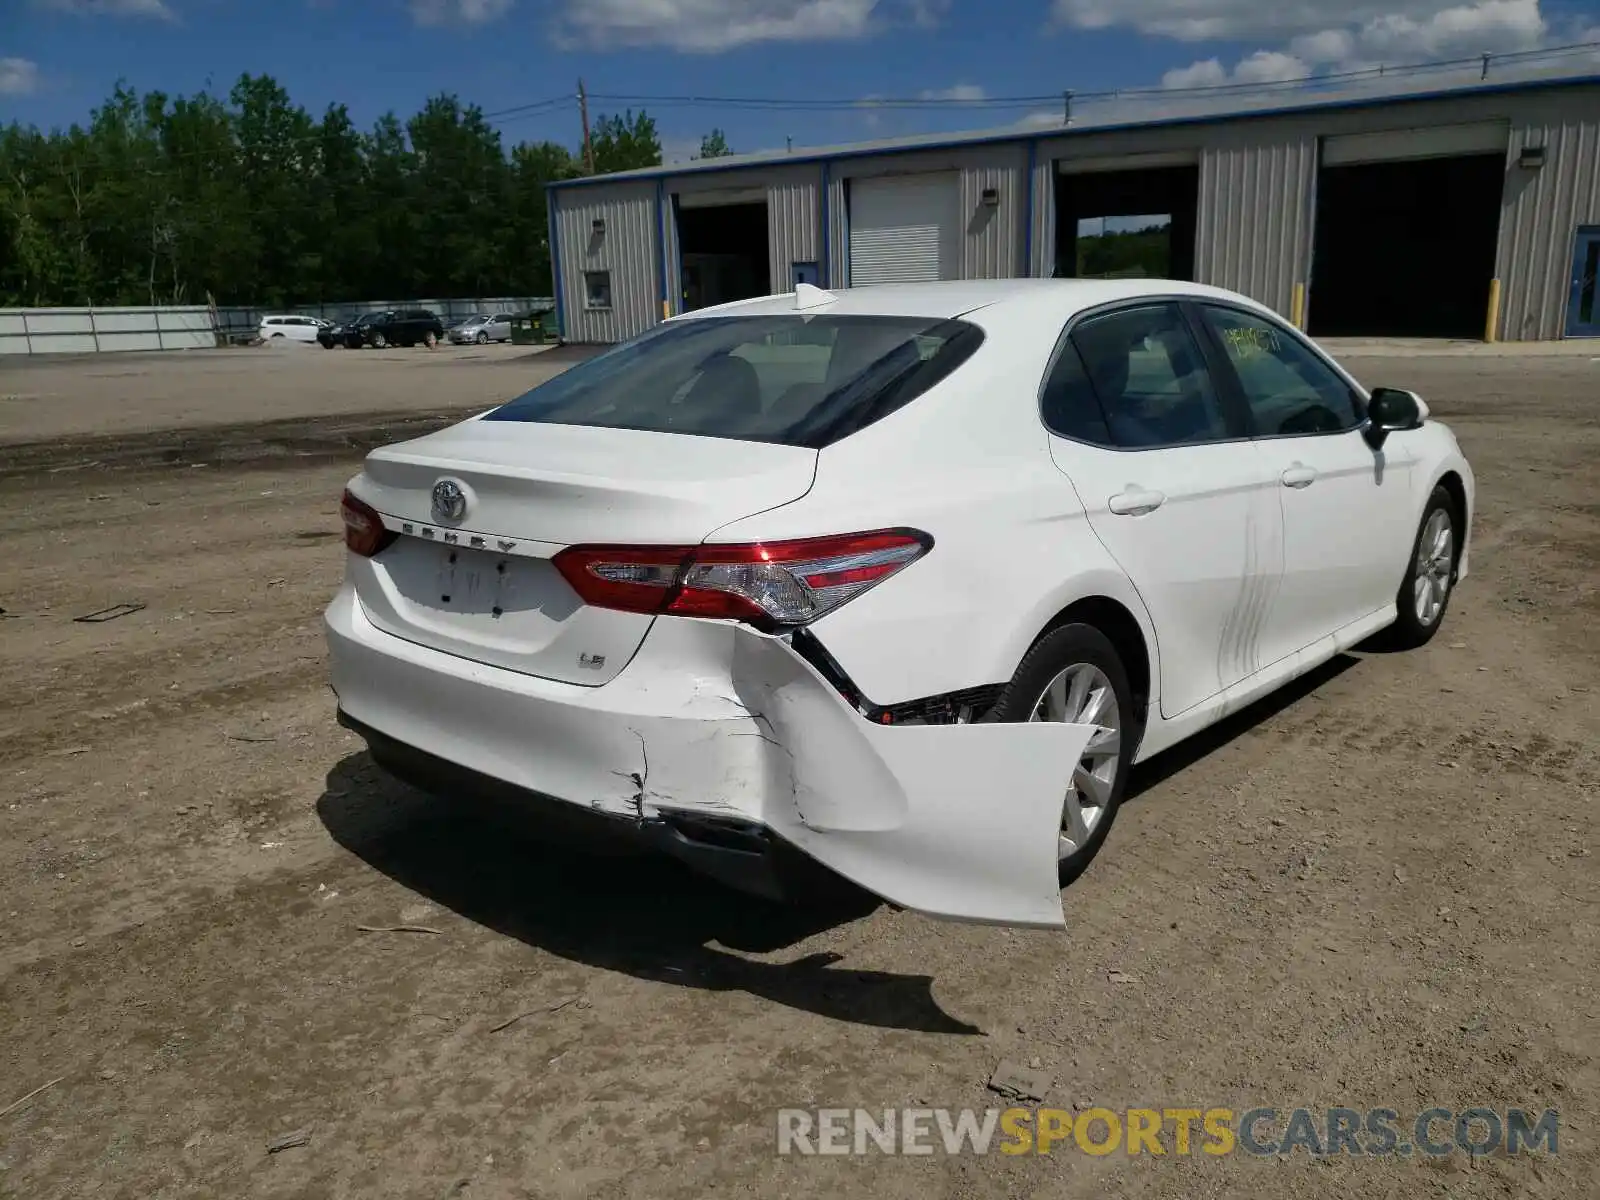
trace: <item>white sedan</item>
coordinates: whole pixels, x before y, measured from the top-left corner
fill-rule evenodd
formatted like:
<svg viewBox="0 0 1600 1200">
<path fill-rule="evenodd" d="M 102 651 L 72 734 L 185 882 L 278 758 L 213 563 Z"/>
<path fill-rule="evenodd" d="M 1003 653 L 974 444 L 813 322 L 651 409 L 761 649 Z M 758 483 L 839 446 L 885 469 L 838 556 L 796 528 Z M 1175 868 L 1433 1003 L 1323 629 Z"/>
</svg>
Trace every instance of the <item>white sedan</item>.
<svg viewBox="0 0 1600 1200">
<path fill-rule="evenodd" d="M 1309 340 L 1262 306 L 1229 291 L 1170 281 L 1020 280 L 817 290 L 741 302 L 679 316 L 472 420 L 372 453 L 343 496 L 348 577 L 325 614 L 340 721 L 363 735 L 379 764 L 440 794 L 504 791 L 546 815 L 641 838 L 740 888 L 780 895 L 792 861 L 817 863 L 900 906 L 959 921 L 1061 926 L 1061 885 L 1096 855 L 1113 823 L 1130 768 L 1375 634 L 1411 647 L 1431 639 L 1466 568 L 1476 484 L 1452 434 L 1411 391 L 1363 388 Z"/>
</svg>

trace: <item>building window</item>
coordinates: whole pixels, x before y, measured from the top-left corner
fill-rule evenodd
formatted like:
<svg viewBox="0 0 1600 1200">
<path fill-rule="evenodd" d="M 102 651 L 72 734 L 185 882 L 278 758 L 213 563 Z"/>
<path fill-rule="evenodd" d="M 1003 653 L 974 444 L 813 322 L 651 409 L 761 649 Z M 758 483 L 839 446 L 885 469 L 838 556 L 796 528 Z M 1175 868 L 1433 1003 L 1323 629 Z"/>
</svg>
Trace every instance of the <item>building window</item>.
<svg viewBox="0 0 1600 1200">
<path fill-rule="evenodd" d="M 591 310 L 610 310 L 612 306 L 611 284 L 609 271 L 594 271 L 584 273 L 585 285 L 585 308 Z"/>
</svg>

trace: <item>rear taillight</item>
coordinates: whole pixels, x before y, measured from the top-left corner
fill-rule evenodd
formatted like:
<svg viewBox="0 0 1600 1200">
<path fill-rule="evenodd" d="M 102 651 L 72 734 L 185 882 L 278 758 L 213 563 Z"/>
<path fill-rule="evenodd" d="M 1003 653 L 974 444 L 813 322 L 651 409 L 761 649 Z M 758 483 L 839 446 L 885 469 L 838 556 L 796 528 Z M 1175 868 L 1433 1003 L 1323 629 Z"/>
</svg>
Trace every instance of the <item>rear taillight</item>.
<svg viewBox="0 0 1600 1200">
<path fill-rule="evenodd" d="M 341 498 L 341 517 L 344 525 L 346 546 L 352 552 L 365 557 L 373 557 L 393 541 L 397 535 L 385 529 L 379 514 L 367 504 L 346 490 Z"/>
<path fill-rule="evenodd" d="M 685 547 L 574 546 L 558 553 L 552 561 L 586 604 L 627 611 L 746 621 L 765 628 L 798 626 L 811 622 L 901 570 L 928 551 L 932 543 L 928 535 L 912 530 L 883 531 L 766 543 Z"/>
</svg>

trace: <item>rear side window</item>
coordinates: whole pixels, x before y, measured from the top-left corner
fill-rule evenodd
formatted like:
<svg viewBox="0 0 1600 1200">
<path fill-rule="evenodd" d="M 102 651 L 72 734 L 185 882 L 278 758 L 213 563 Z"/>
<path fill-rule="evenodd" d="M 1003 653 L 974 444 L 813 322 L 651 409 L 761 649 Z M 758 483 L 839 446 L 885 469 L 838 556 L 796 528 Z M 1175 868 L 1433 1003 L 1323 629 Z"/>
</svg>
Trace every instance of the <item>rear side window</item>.
<svg viewBox="0 0 1600 1200">
<path fill-rule="evenodd" d="M 982 331 L 968 322 L 922 318 L 778 315 L 695 319 L 670 322 L 575 367 L 494 411 L 485 419 L 555 423 L 690 434 L 820 448 L 846 437 L 912 401 L 965 362 L 983 341 Z"/>
<path fill-rule="evenodd" d="M 1109 446 L 1114 445 L 1104 413 L 1096 396 L 1076 346 L 1069 340 L 1063 347 L 1047 378 L 1041 400 L 1041 416 L 1048 429 L 1061 436 L 1098 445 Z"/>
<path fill-rule="evenodd" d="M 1116 312 L 1082 321 L 1071 335 L 1103 410 L 1113 445 L 1133 449 L 1223 440 L 1234 437 L 1198 346 L 1177 304 L 1156 304 Z"/>
</svg>

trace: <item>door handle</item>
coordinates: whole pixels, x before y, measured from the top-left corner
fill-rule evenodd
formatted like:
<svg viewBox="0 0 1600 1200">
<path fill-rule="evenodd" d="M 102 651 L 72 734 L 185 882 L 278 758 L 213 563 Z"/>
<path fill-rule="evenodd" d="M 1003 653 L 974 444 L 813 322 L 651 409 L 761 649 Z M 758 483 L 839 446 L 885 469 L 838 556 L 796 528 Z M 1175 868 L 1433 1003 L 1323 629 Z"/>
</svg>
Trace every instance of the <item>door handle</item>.
<svg viewBox="0 0 1600 1200">
<path fill-rule="evenodd" d="M 1131 487 L 1126 491 L 1111 496 L 1108 501 L 1108 507 L 1111 512 L 1118 515 L 1142 515 L 1157 510 L 1166 499 L 1163 493 Z"/>
<path fill-rule="evenodd" d="M 1280 478 L 1283 485 L 1293 488 L 1304 488 L 1311 485 L 1318 476 L 1313 468 L 1297 463 L 1282 471 Z"/>
</svg>

